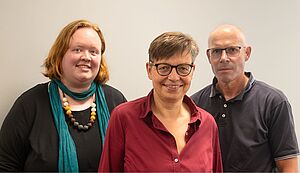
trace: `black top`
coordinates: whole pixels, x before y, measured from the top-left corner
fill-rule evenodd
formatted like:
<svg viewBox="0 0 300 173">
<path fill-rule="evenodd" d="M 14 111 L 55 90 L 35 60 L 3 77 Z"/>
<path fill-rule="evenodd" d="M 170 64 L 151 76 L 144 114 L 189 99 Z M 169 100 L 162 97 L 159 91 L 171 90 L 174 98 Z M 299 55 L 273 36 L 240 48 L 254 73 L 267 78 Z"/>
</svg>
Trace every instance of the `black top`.
<svg viewBox="0 0 300 173">
<path fill-rule="evenodd" d="M 58 171 L 58 137 L 52 114 L 48 92 L 48 83 L 44 83 L 36 86 L 23 93 L 16 101 L 3 122 L 0 133 L 0 171 Z M 98 166 L 102 149 L 99 127 L 97 120 L 92 127 L 87 131 L 80 131 L 69 124 L 69 131 L 76 145 L 77 155 L 79 167 L 79 171 L 94 172 L 98 170 Z M 106 100 L 110 113 L 113 108 L 126 100 L 121 92 L 108 85 L 102 85 Z M 82 111 L 72 111 L 72 113 L 79 122 L 86 124 L 90 116 L 90 108 Z"/>
<path fill-rule="evenodd" d="M 250 73 L 245 73 L 249 78 L 249 82 L 241 94 L 230 100 L 226 101 L 221 93 L 215 87 L 217 81 L 215 77 L 213 83 L 191 96 L 197 105 L 209 112 L 213 115 L 219 128 L 219 135 L 223 162 L 224 172 L 237 172 L 241 171 L 254 172 L 266 172 L 278 171 L 275 164 L 275 160 L 279 160 L 287 158 L 295 157 L 299 152 L 295 131 L 291 107 L 285 95 L 280 91 L 260 81 L 256 81 Z"/>
</svg>

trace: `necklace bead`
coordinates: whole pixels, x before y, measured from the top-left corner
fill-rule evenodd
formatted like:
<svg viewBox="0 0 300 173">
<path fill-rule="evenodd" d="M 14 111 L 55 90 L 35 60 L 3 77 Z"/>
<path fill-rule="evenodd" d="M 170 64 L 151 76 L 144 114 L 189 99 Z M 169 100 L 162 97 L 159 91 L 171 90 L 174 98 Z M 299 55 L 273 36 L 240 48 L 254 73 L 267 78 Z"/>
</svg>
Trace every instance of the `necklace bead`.
<svg viewBox="0 0 300 173">
<path fill-rule="evenodd" d="M 75 127 L 80 130 L 82 130 L 86 131 L 92 127 L 94 122 L 95 122 L 96 118 L 96 103 L 93 102 L 91 105 L 91 112 L 90 116 L 89 121 L 86 125 L 81 124 L 77 121 L 72 113 L 72 112 L 67 99 L 64 93 L 63 94 L 63 100 L 62 98 L 63 103 L 63 107 L 66 113 L 66 114 L 70 120 L 71 124 Z"/>
</svg>

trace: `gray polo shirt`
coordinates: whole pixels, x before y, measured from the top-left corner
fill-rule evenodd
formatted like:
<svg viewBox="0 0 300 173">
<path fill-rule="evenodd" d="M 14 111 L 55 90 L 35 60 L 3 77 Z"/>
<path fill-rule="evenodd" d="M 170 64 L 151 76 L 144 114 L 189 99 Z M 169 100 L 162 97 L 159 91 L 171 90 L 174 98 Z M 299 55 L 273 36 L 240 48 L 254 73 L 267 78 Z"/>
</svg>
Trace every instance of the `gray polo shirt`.
<svg viewBox="0 0 300 173">
<path fill-rule="evenodd" d="M 223 96 L 216 88 L 217 79 L 214 78 L 213 83 L 191 96 L 197 105 L 209 112 L 213 115 L 219 128 L 219 135 L 223 162 L 224 172 L 248 171 L 250 172 L 277 171 L 275 161 L 287 158 L 291 158 L 297 156 L 299 152 L 295 131 L 294 122 L 291 107 L 285 95 L 279 90 L 260 81 L 256 81 L 250 72 L 244 73 L 249 77 L 249 81 L 247 85 L 240 95 L 230 100 L 226 101 Z"/>
</svg>

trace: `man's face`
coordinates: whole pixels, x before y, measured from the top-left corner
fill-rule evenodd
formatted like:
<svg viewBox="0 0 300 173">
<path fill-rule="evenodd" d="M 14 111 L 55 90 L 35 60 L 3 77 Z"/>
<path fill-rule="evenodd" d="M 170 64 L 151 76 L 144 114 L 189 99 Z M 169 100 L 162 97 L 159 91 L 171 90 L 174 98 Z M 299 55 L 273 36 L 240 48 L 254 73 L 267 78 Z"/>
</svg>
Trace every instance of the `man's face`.
<svg viewBox="0 0 300 173">
<path fill-rule="evenodd" d="M 211 65 L 213 72 L 218 80 L 219 82 L 228 83 L 232 81 L 237 80 L 242 77 L 243 77 L 244 73 L 244 69 L 245 63 L 249 58 L 250 53 L 249 51 L 250 47 L 245 47 L 238 33 L 231 31 L 221 31 L 215 33 L 211 38 L 209 42 L 209 48 L 207 52 L 208 59 Z"/>
</svg>

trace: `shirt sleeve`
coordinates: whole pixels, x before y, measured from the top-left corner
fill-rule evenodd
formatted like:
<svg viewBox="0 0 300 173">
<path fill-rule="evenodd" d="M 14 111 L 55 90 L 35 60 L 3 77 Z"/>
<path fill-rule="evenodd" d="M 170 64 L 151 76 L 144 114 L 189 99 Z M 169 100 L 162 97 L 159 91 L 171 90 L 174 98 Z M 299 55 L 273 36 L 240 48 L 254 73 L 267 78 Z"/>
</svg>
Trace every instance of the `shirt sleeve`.
<svg viewBox="0 0 300 173">
<path fill-rule="evenodd" d="M 288 101 L 284 101 L 279 104 L 271 111 L 270 126 L 270 142 L 273 153 L 274 159 L 276 160 L 280 160 L 289 158 L 297 156 L 299 153 L 298 145 L 295 130 L 294 122 L 291 107 Z"/>
<path fill-rule="evenodd" d="M 26 140 L 29 129 L 28 121 L 26 121 L 26 105 L 25 107 L 21 98 L 19 98 L 15 103 L 7 115 L 2 125 L 0 133 L 0 172 L 5 171 L 23 171 L 27 153 L 28 151 L 28 143 L 26 143 Z"/>
<path fill-rule="evenodd" d="M 215 125 L 213 136 L 213 152 L 214 156 L 213 165 L 213 172 L 223 172 L 222 159 L 221 151 L 220 146 L 219 140 L 218 129 L 217 125 Z"/>
<path fill-rule="evenodd" d="M 120 120 L 121 112 L 118 111 L 118 107 L 112 112 L 111 117 L 108 126 L 105 139 L 103 151 L 101 156 L 101 160 L 99 165 L 98 172 L 123 172 L 124 170 L 124 165 L 125 135 L 124 128 L 122 123 L 125 123 Z"/>
</svg>

